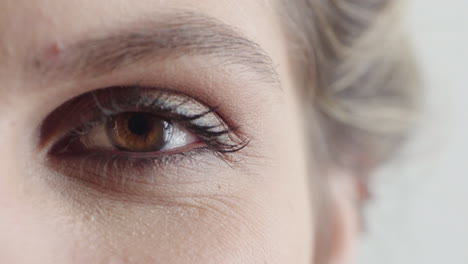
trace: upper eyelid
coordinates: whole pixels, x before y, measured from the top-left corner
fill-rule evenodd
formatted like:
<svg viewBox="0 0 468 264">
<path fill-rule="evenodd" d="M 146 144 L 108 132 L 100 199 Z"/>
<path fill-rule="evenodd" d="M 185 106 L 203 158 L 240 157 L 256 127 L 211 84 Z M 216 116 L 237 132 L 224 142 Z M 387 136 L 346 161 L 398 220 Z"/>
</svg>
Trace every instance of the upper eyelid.
<svg viewBox="0 0 468 264">
<path fill-rule="evenodd" d="M 217 149 L 219 151 L 226 153 L 239 151 L 247 146 L 250 141 L 245 139 L 241 139 L 241 137 L 235 134 L 236 128 L 232 126 L 222 119 L 216 111 L 219 107 L 210 107 L 206 104 L 183 93 L 158 89 L 159 95 L 152 101 L 150 100 L 148 105 L 153 105 L 162 98 L 166 97 L 170 97 L 171 94 L 181 96 L 182 101 L 166 110 L 174 116 L 169 116 L 176 121 L 188 123 L 188 129 L 200 136 L 212 138 L 224 136 L 224 143 L 216 142 L 212 142 L 218 144 L 217 148 L 224 148 L 223 150 Z M 191 102 L 199 106 L 201 105 L 207 110 L 198 114 L 191 115 L 176 113 L 174 112 Z M 205 124 L 195 124 L 194 121 L 199 120 L 210 115 L 213 114 L 210 122 L 205 122 Z M 141 86 L 132 86 L 128 87 L 117 87 L 115 88 L 128 89 L 147 89 L 154 90 L 154 88 Z M 138 105 L 141 107 L 144 105 Z M 100 90 L 105 91 L 106 89 Z"/>
<path fill-rule="evenodd" d="M 184 122 L 188 122 L 196 120 L 202 118 L 207 115 L 212 113 L 217 115 L 216 111 L 219 107 L 211 107 L 207 110 L 200 113 L 195 114 L 191 115 L 183 115 L 174 113 L 174 109 L 175 110 L 190 102 L 190 98 L 185 100 L 179 104 L 173 107 L 165 108 L 161 111 L 160 105 L 157 104 L 160 98 L 156 98 L 147 105 L 145 106 L 151 108 L 155 111 L 153 112 L 149 112 L 156 115 L 160 115 L 161 118 L 169 118 L 165 115 L 171 114 L 169 121 Z M 97 124 L 90 126 L 91 127 L 96 126 L 103 121 L 105 121 L 101 119 L 102 117 L 105 119 L 110 117 L 124 112 L 129 112 L 124 108 L 120 107 L 114 100 L 111 100 L 111 108 L 102 105 L 99 100 L 93 92 L 92 95 L 95 102 L 98 107 L 102 112 L 103 116 L 99 116 L 99 119 L 101 122 L 97 121 L 90 121 Z M 205 127 L 208 129 L 210 128 L 223 127 L 223 130 L 218 130 L 218 132 L 223 132 L 227 130 L 231 130 L 228 125 L 223 122 L 225 121 L 221 121 L 217 124 L 209 127 Z M 131 111 L 138 111 L 138 108 L 142 108 L 144 105 L 136 105 L 136 109 Z"/>
<path fill-rule="evenodd" d="M 124 87 L 118 87 L 101 89 L 92 93 L 93 99 L 98 101 L 98 105 L 105 115 L 119 114 L 123 109 L 113 100 L 111 100 L 111 108 L 102 105 L 96 95 L 96 93 L 108 90 L 117 89 L 135 90 L 139 89 L 146 90 L 156 90 L 158 95 L 153 98 L 140 98 L 143 99 L 135 103 L 135 110 L 142 110 L 142 108 L 148 108 L 156 111 L 155 114 L 169 114 L 171 119 L 178 121 L 194 121 L 203 118 L 210 114 L 214 114 L 219 124 L 228 128 L 232 127 L 222 119 L 217 112 L 219 106 L 212 107 L 196 99 L 182 93 L 167 90 L 141 86 L 126 86 Z M 193 107 L 198 110 L 192 109 L 196 114 L 181 113 L 181 109 Z M 169 97 L 177 97 L 177 100 Z M 193 105 L 187 107 L 188 103 Z"/>
<path fill-rule="evenodd" d="M 204 109 L 211 109 L 200 101 L 180 92 L 173 91 L 166 89 L 155 88 L 142 86 L 133 85 L 131 86 L 118 86 L 99 89 L 79 95 L 65 102 L 52 112 L 41 125 L 42 131 L 46 123 L 52 123 L 47 120 L 53 120 L 61 126 L 69 128 L 84 121 L 95 122 L 101 121 L 102 118 L 120 113 L 123 111 L 130 111 L 135 110 L 142 111 L 142 107 L 146 107 L 157 112 L 159 114 L 172 114 L 171 118 L 177 115 L 173 109 L 178 107 L 173 105 L 181 101 L 185 104 L 190 101 Z M 154 92 L 154 100 L 148 101 L 149 97 L 143 98 L 139 93 L 144 90 Z M 171 97 L 172 103 L 164 107 L 162 101 L 167 97 Z M 130 100 L 133 94 L 138 100 L 134 102 L 124 102 L 123 97 Z M 75 112 L 80 115 L 79 120 L 75 120 L 77 116 L 73 116 L 70 112 Z M 94 114 L 93 109 L 99 110 Z M 134 110 L 129 108 L 134 106 Z M 178 117 L 182 117 L 179 112 Z"/>
</svg>

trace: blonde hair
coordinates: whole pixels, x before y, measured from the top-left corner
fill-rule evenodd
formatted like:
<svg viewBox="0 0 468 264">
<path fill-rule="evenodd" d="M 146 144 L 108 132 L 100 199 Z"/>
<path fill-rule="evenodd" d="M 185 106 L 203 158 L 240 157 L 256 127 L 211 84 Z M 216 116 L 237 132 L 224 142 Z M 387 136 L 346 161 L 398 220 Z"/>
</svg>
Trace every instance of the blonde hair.
<svg viewBox="0 0 468 264">
<path fill-rule="evenodd" d="M 417 77 L 404 31 L 401 23 L 403 7 L 399 0 L 295 0 L 283 2 L 283 9 L 287 9 L 286 16 L 292 54 L 299 63 L 303 82 L 300 93 L 304 105 L 310 110 L 305 118 L 311 129 L 310 134 L 311 150 L 321 167 L 338 167 L 351 171 L 360 181 L 364 181 L 371 170 L 388 158 L 404 140 L 414 117 L 417 101 Z M 319 237 L 318 259 L 323 261 L 326 257 L 330 234 L 326 234 L 327 219 L 319 219 Z M 313 190 L 322 194 L 317 199 L 326 202 L 324 190 Z M 327 210 L 323 204 L 320 210 Z"/>
<path fill-rule="evenodd" d="M 294 41 L 294 51 L 298 58 L 304 58 L 301 62 L 305 82 L 301 91 L 306 105 L 311 105 L 317 114 L 322 130 L 322 135 L 327 139 L 320 142 L 327 142 L 325 157 L 335 165 L 361 167 L 362 159 L 357 153 L 365 155 L 366 166 L 372 167 L 388 157 L 405 136 L 409 125 L 412 121 L 416 103 L 416 86 L 417 80 L 412 59 L 401 21 L 402 6 L 398 0 L 294 0 L 287 3 L 293 23 Z"/>
</svg>

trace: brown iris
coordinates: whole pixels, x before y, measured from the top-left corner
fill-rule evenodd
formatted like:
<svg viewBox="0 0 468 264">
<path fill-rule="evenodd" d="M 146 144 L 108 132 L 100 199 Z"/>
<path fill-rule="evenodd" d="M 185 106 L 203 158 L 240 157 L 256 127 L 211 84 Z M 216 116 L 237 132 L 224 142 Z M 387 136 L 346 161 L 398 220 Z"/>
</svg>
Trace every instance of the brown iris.
<svg viewBox="0 0 468 264">
<path fill-rule="evenodd" d="M 134 152 L 144 152 L 157 151 L 162 149 L 166 143 L 170 127 L 168 122 L 156 116 L 147 113 L 127 112 L 129 113 L 124 113 L 113 116 L 107 123 L 107 133 L 113 145 L 119 149 Z"/>
</svg>

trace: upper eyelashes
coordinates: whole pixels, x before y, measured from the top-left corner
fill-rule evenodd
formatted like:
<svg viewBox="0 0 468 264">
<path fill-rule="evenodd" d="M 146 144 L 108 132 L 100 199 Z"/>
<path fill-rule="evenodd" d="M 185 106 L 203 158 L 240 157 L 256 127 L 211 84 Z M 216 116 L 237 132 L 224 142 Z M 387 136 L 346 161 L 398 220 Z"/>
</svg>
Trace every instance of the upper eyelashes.
<svg viewBox="0 0 468 264">
<path fill-rule="evenodd" d="M 85 154 L 82 152 L 103 151 L 110 151 L 114 154 L 119 151 L 123 153 L 152 153 L 182 148 L 198 142 L 210 149 L 220 153 L 234 152 L 245 147 L 246 141 L 241 139 L 216 113 L 217 108 L 207 106 L 188 96 L 170 91 L 146 87 L 114 87 L 99 90 L 83 95 L 71 100 L 60 107 L 49 116 L 44 122 L 41 133 L 41 145 L 50 147 L 50 152 L 57 154 Z"/>
</svg>

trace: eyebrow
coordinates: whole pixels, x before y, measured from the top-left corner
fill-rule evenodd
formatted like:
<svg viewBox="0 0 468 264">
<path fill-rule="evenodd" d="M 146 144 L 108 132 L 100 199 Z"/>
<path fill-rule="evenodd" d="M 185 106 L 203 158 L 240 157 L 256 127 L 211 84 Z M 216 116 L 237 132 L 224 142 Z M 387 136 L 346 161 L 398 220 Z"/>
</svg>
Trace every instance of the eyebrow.
<svg viewBox="0 0 468 264">
<path fill-rule="evenodd" d="M 34 59 L 33 64 L 34 71 L 42 76 L 68 76 L 66 75 L 93 77 L 101 75 L 142 62 L 157 62 L 169 59 L 175 59 L 186 56 L 207 56 L 221 61 L 223 66 L 236 65 L 242 65 L 259 76 L 259 80 L 270 82 L 279 83 L 278 73 L 272 59 L 259 44 L 242 35 L 238 30 L 216 19 L 204 15 L 188 12 L 171 15 L 162 15 L 155 19 L 139 21 L 110 34 L 109 33 L 81 41 L 63 48 L 53 45 L 48 50 L 49 57 L 55 55 L 60 59 L 52 60 L 46 56 Z"/>
</svg>

